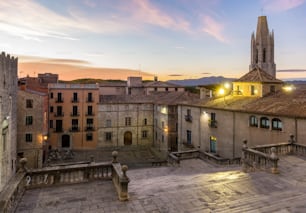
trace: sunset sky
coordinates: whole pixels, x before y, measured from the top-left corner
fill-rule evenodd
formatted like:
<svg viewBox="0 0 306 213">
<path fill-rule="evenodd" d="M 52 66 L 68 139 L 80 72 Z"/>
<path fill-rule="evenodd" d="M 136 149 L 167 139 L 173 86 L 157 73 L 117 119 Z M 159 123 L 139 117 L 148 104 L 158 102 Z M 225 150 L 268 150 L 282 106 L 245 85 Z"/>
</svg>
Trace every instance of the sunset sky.
<svg viewBox="0 0 306 213">
<path fill-rule="evenodd" d="M 0 50 L 19 57 L 19 76 L 34 75 L 38 73 L 51 72 L 60 73 L 60 79 L 70 79 L 86 77 L 103 78 L 124 78 L 128 75 L 141 75 L 153 79 L 152 75 L 158 75 L 160 80 L 190 78 L 197 78 L 215 75 L 222 75 L 226 77 L 238 77 L 247 72 L 250 61 L 250 41 L 251 33 L 256 29 L 257 17 L 261 15 L 267 15 L 270 30 L 274 30 L 275 36 L 275 61 L 277 69 L 282 71 L 277 73 L 277 78 L 306 78 L 306 0 L 20 0 L 10 1 L 0 0 Z M 287 72 L 293 68 L 295 72 Z"/>
</svg>

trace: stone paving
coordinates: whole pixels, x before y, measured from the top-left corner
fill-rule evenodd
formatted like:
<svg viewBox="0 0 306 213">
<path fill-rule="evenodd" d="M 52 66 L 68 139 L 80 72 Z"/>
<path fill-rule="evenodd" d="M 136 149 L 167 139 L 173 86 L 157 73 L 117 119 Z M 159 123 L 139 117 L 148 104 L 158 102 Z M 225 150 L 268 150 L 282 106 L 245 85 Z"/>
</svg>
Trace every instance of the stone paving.
<svg viewBox="0 0 306 213">
<path fill-rule="evenodd" d="M 286 156 L 280 160 L 280 174 L 276 175 L 261 171 L 249 173 L 245 173 L 241 172 L 239 167 L 229 167 L 223 168 L 214 166 L 197 159 L 182 161 L 180 167 L 166 167 L 150 168 L 129 170 L 128 175 L 131 180 L 129 186 L 130 200 L 126 202 L 118 202 L 114 187 L 111 182 L 103 181 L 40 189 L 28 190 L 24 195 L 15 212 L 33 212 L 37 213 L 44 212 L 65 212 L 63 213 L 87 212 L 91 213 L 102 212 L 108 213 L 113 212 L 143 212 L 162 213 L 219 212 L 306 212 L 306 161 L 302 159 L 292 156 Z"/>
</svg>

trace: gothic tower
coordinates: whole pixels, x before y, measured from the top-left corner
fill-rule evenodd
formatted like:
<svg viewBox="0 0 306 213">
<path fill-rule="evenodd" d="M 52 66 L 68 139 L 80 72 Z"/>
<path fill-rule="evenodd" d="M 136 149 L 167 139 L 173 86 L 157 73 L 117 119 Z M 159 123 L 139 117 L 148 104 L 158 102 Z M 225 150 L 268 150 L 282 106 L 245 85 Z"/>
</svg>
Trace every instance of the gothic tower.
<svg viewBox="0 0 306 213">
<path fill-rule="evenodd" d="M 276 66 L 274 62 L 274 32 L 269 32 L 267 21 L 267 17 L 265 16 L 259 16 L 257 25 L 256 36 L 255 36 L 253 31 L 251 38 L 251 63 L 249 67 L 250 71 L 254 69 L 256 67 L 258 67 L 265 71 L 269 74 L 274 77 L 276 77 Z"/>
</svg>

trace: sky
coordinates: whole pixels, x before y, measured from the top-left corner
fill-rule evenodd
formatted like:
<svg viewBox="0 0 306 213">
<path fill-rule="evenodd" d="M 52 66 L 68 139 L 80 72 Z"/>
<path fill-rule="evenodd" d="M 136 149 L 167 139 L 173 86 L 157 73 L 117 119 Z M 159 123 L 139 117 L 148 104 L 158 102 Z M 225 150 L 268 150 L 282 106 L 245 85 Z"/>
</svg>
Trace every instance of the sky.
<svg viewBox="0 0 306 213">
<path fill-rule="evenodd" d="M 158 76 L 160 80 L 192 78 L 198 78 L 212 76 L 239 77 L 249 71 L 250 55 L 250 42 L 251 34 L 256 30 L 257 16 L 267 15 L 269 30 L 274 31 L 275 41 L 275 61 L 277 69 L 277 78 L 306 78 L 306 0 L 51 0 L 16 0 L 12 1 L 0 0 L 0 51 L 19 57 L 19 76 L 23 77 L 27 75 L 31 76 L 46 72 L 59 73 L 60 79 L 67 80 L 77 78 L 121 78 L 126 79 L 127 75 L 142 76 L 149 79 Z"/>
</svg>

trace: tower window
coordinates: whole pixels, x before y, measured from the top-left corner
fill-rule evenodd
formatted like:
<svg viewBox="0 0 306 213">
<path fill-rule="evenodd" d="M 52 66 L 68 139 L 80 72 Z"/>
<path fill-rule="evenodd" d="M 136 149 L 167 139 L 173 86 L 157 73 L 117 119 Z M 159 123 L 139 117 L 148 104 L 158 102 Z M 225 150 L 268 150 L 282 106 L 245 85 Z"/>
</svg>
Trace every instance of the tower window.
<svg viewBox="0 0 306 213">
<path fill-rule="evenodd" d="M 264 47 L 263 52 L 263 61 L 265 64 L 266 60 L 266 49 Z"/>
</svg>

